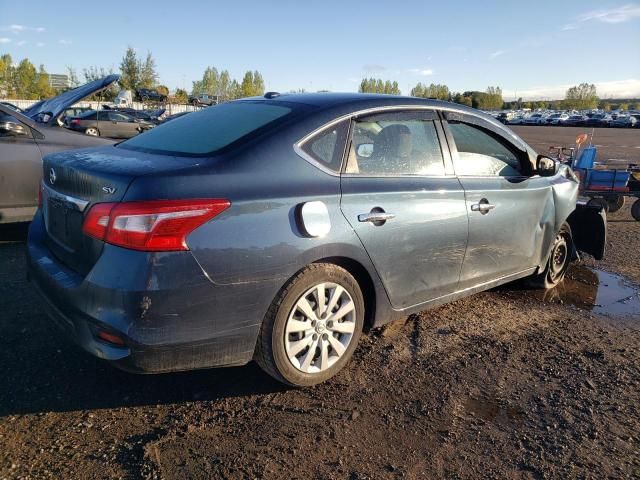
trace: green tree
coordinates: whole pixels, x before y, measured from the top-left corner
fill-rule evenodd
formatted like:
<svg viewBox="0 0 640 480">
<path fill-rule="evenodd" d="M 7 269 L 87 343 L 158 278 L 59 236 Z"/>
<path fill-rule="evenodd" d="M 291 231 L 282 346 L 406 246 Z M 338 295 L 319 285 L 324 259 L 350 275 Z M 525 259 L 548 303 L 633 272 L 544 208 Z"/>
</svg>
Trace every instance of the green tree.
<svg viewBox="0 0 640 480">
<path fill-rule="evenodd" d="M 138 70 L 139 72 L 139 80 L 137 84 L 135 84 L 135 88 L 145 88 L 150 89 L 155 87 L 157 83 L 158 79 L 158 75 L 156 71 L 156 65 L 155 61 L 152 56 L 151 52 L 147 52 L 147 55 L 144 62 L 140 62 Z"/>
<path fill-rule="evenodd" d="M 629 104 L 623 102 L 618 105 L 618 109 L 622 111 L 628 111 L 629 109 Z"/>
<path fill-rule="evenodd" d="M 80 84 L 76 71 L 72 66 L 66 66 L 67 74 L 67 76 L 69 80 L 69 88 L 72 89 L 78 87 Z"/>
<path fill-rule="evenodd" d="M 163 85 L 159 85 L 155 88 L 158 93 L 162 95 L 167 96 L 169 95 L 169 90 L 167 86 Z"/>
<path fill-rule="evenodd" d="M 563 103 L 564 108 L 568 109 L 585 110 L 596 108 L 598 104 L 598 100 L 596 88 L 594 84 L 582 83 L 567 90 L 565 95 L 565 99 Z"/>
<path fill-rule="evenodd" d="M 241 83 L 241 97 L 249 97 L 254 95 L 254 83 L 253 72 L 247 71 L 245 74 Z"/>
<path fill-rule="evenodd" d="M 214 67 L 207 67 L 204 72 L 201 80 L 193 82 L 192 95 L 204 94 L 213 95 L 218 95 L 219 87 L 219 77 L 218 70 Z"/>
<path fill-rule="evenodd" d="M 14 81 L 16 96 L 27 99 L 33 99 L 37 98 L 36 87 L 36 80 L 37 74 L 35 66 L 27 59 L 23 59 L 15 70 Z"/>
<path fill-rule="evenodd" d="M 188 101 L 188 95 L 187 91 L 183 89 L 177 88 L 173 97 L 174 102 L 180 104 L 186 104 Z"/>
<path fill-rule="evenodd" d="M 140 82 L 140 62 L 139 62 L 135 51 L 132 47 L 128 47 L 120 63 L 121 77 L 119 82 L 122 88 L 126 90 L 135 90 L 138 86 Z"/>
<path fill-rule="evenodd" d="M 0 95 L 5 95 L 8 97 L 12 95 L 14 89 L 13 80 L 13 70 L 14 70 L 12 58 L 10 54 L 5 54 L 0 57 Z"/>
<path fill-rule="evenodd" d="M 265 84 L 262 76 L 256 69 L 253 73 L 253 87 L 254 95 L 256 95 L 260 96 L 264 95 L 265 88 Z"/>
<path fill-rule="evenodd" d="M 386 94 L 397 95 L 401 94 L 397 81 L 393 81 L 388 80 L 384 81 L 381 79 L 376 79 L 372 78 L 366 79 L 366 78 L 361 81 L 359 89 L 359 93 L 373 93 Z"/>
<path fill-rule="evenodd" d="M 468 106 L 471 107 L 473 102 L 470 92 L 466 92 L 464 93 L 455 93 L 452 95 L 452 99 L 455 103 Z"/>
<path fill-rule="evenodd" d="M 416 97 L 427 98 L 432 98 L 440 100 L 449 100 L 451 96 L 449 89 L 446 85 L 434 84 L 433 83 L 428 86 L 418 83 L 411 91 L 411 95 Z"/>
<path fill-rule="evenodd" d="M 49 76 L 44 67 L 41 63 L 36 78 L 36 82 L 34 88 L 34 95 L 38 98 L 48 98 L 54 96 L 55 91 L 50 85 L 49 80 Z"/>
</svg>

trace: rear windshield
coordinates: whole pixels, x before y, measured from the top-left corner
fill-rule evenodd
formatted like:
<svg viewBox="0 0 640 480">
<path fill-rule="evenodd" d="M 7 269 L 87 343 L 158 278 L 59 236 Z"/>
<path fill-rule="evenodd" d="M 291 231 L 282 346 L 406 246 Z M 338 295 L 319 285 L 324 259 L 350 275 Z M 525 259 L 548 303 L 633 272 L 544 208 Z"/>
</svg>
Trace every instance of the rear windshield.
<svg viewBox="0 0 640 480">
<path fill-rule="evenodd" d="M 225 103 L 204 109 L 200 111 L 188 114 L 159 126 L 119 144 L 119 147 L 155 153 L 175 155 L 204 155 L 214 153 L 249 135 L 270 125 L 290 114 L 292 109 L 286 106 L 270 104 L 262 101 L 241 101 Z"/>
</svg>

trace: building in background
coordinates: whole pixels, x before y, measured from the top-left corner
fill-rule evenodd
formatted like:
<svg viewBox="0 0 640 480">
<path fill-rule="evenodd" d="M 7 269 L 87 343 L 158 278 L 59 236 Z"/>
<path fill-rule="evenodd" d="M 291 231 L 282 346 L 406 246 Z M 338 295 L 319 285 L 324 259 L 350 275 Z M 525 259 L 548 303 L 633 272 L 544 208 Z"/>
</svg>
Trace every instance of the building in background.
<svg viewBox="0 0 640 480">
<path fill-rule="evenodd" d="M 69 76 L 65 74 L 49 74 L 49 85 L 53 88 L 57 90 L 62 90 L 70 88 Z"/>
</svg>

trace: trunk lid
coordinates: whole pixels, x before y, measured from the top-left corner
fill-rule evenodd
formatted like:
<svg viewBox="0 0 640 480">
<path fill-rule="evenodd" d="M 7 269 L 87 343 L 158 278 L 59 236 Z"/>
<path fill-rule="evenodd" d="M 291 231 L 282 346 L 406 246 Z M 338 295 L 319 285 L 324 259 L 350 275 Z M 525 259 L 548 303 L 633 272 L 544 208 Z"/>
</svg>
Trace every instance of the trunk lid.
<svg viewBox="0 0 640 480">
<path fill-rule="evenodd" d="M 47 233 L 47 244 L 56 257 L 70 268 L 85 276 L 90 271 L 102 252 L 105 243 L 83 234 L 82 227 L 86 214 L 93 205 L 98 203 L 122 201 L 129 186 L 134 179 L 139 176 L 187 168 L 193 165 L 197 159 L 187 159 L 136 152 L 112 146 L 63 152 L 45 156 L 43 162 L 43 202 L 42 211 Z"/>
</svg>

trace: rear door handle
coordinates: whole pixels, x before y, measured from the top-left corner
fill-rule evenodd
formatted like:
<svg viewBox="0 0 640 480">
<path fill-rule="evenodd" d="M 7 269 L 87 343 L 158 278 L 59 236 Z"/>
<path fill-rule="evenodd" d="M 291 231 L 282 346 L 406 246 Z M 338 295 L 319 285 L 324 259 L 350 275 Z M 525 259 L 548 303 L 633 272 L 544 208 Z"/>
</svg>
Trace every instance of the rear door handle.
<svg viewBox="0 0 640 480">
<path fill-rule="evenodd" d="M 358 222 L 370 222 L 376 225 L 380 225 L 391 219 L 395 218 L 395 214 L 389 213 L 382 211 L 383 212 L 377 211 L 373 211 L 363 214 L 358 214 Z"/>
<path fill-rule="evenodd" d="M 494 209 L 495 209 L 495 205 L 489 203 L 486 199 L 482 199 L 479 203 L 471 205 L 471 210 L 475 212 L 479 212 L 482 214 L 486 214 L 490 211 Z"/>
</svg>

